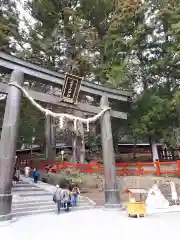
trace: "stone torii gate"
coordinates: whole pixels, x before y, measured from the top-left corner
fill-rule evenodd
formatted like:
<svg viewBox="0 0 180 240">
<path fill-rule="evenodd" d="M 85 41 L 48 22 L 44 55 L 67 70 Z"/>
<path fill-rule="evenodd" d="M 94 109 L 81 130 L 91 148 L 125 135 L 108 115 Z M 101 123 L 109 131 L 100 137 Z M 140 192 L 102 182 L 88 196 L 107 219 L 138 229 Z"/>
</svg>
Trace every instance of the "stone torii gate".
<svg viewBox="0 0 180 240">
<path fill-rule="evenodd" d="M 11 73 L 10 84 L 0 82 L 0 92 L 7 94 L 6 105 L 1 135 L 0 148 L 0 220 L 3 221 L 11 220 L 12 188 L 13 165 L 16 153 L 16 144 L 18 136 L 20 110 L 21 90 L 14 85 L 23 86 L 24 79 L 30 79 L 49 84 L 51 86 L 56 86 L 60 88 L 64 83 L 65 74 L 54 72 L 22 60 L 10 55 L 0 52 L 0 73 Z M 112 110 L 105 111 L 101 118 L 102 145 L 103 151 L 104 170 L 105 182 L 105 207 L 114 208 L 120 208 L 121 206 L 118 185 L 117 187 L 116 177 L 115 160 L 112 135 L 111 122 L 111 117 L 127 120 L 127 114 L 123 112 Z M 109 99 L 114 99 L 123 102 L 127 102 L 129 97 L 133 94 L 129 91 L 118 90 L 109 88 L 86 81 L 82 81 L 80 91 L 86 95 L 97 96 L 101 97 L 100 103 L 100 107 L 89 105 L 84 103 L 70 104 L 60 101 L 59 97 L 57 97 L 44 93 L 31 90 L 27 90 L 28 94 L 35 100 L 49 104 L 68 108 L 89 113 L 90 114 L 98 114 L 104 109 L 109 107 Z"/>
</svg>

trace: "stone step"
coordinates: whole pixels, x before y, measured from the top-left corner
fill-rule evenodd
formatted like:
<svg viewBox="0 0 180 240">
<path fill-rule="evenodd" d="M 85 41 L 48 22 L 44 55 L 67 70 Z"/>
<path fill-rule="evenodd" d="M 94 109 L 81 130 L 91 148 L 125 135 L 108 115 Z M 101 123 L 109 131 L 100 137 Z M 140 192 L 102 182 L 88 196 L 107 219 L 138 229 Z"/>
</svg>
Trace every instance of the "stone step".
<svg viewBox="0 0 180 240">
<path fill-rule="evenodd" d="M 16 204 L 20 202 L 21 203 L 27 203 L 31 202 L 29 203 L 38 202 L 36 203 L 45 202 L 53 202 L 53 196 L 52 194 L 48 194 L 46 193 L 43 195 L 36 195 L 36 193 L 33 195 L 23 195 L 23 198 L 21 194 L 19 196 L 18 194 L 18 199 L 14 198 L 13 201 L 13 203 L 17 203 Z M 79 198 L 79 200 L 77 200 L 81 203 L 82 202 L 91 202 L 85 198 Z"/>
<path fill-rule="evenodd" d="M 12 212 L 18 212 L 31 211 L 35 210 L 48 209 L 55 209 L 55 207 L 56 207 L 54 203 L 50 203 L 52 204 L 47 205 L 49 204 L 45 205 L 47 204 L 41 205 L 37 204 L 32 206 L 27 205 L 25 206 L 12 206 Z"/>
<path fill-rule="evenodd" d="M 33 196 L 22 198 L 19 200 L 18 198 L 17 202 L 15 199 L 13 202 L 15 204 L 22 203 L 26 204 L 24 203 L 31 203 L 36 202 L 34 203 L 38 202 L 36 203 L 45 202 L 53 202 L 53 197 L 50 195 L 45 196 L 41 195 L 43 196 Z M 81 198 L 77 201 L 80 203 L 87 202 L 91 203 L 91 202 L 83 198 Z"/>
<path fill-rule="evenodd" d="M 30 182 L 29 184 L 26 180 L 24 181 L 20 181 L 13 187 L 12 192 L 13 196 L 12 209 L 12 215 L 16 217 L 18 217 L 37 214 L 42 214 L 47 213 L 56 212 L 57 207 L 55 203 L 53 201 L 53 193 L 49 192 L 48 193 L 49 186 L 47 186 L 47 191 L 42 187 L 41 189 L 41 184 L 37 185 Z M 91 201 L 84 197 L 81 197 L 78 202 L 78 206 L 71 209 L 73 211 L 81 209 L 84 209 L 93 208 L 94 206 Z"/>
<path fill-rule="evenodd" d="M 35 195 L 32 195 L 23 197 L 18 195 L 15 195 L 17 196 L 13 198 L 13 202 L 16 203 L 20 201 L 34 201 L 32 202 L 36 201 L 34 202 L 45 201 L 51 201 L 52 203 L 53 196 L 51 195 L 44 195 L 46 196 L 40 195 L 41 196 L 37 195 L 39 196 Z"/>
<path fill-rule="evenodd" d="M 20 185 L 29 184 L 29 182 L 28 181 L 24 181 L 20 180 L 20 181 L 16 183 L 16 185 Z"/>
<path fill-rule="evenodd" d="M 13 206 L 12 208 L 12 212 L 18 212 L 31 211 L 45 209 L 43 210 L 48 209 L 56 209 L 56 204 L 52 203 L 48 205 L 37 205 L 39 204 L 32 206 L 27 205 L 26 207 L 24 206 Z M 89 203 L 85 203 L 81 204 L 76 207 L 73 208 L 85 207 L 90 206 Z"/>
<path fill-rule="evenodd" d="M 29 211 L 23 210 L 25 211 L 13 211 L 12 214 L 13 217 L 20 217 L 32 215 L 42 214 L 53 213 L 53 212 L 55 213 L 56 212 L 56 208 L 46 208 L 46 209 L 30 210 L 32 211 L 27 210 Z M 86 206 L 78 206 L 73 208 L 69 208 L 72 210 L 70 211 L 75 211 L 80 210 L 91 209 L 95 207 L 88 205 Z M 63 208 L 61 214 L 66 212 L 64 210 L 64 209 Z"/>
<path fill-rule="evenodd" d="M 36 191 L 31 191 L 27 192 L 29 191 L 20 193 L 16 194 L 19 195 L 21 197 L 26 197 L 35 196 L 33 197 L 40 196 L 53 196 L 51 193 L 43 191 L 38 191 L 40 192 Z"/>
<path fill-rule="evenodd" d="M 27 201 L 23 201 L 25 202 L 20 202 L 14 203 L 12 204 L 12 208 L 22 208 L 40 206 L 49 206 L 54 205 L 53 201 L 36 201 L 38 202 L 34 201 L 29 202 Z"/>
<path fill-rule="evenodd" d="M 26 188 L 29 187 L 27 188 L 32 187 L 36 187 L 36 186 L 32 184 L 27 183 L 25 184 L 16 184 L 15 187 L 14 185 L 12 189 L 21 188 Z"/>
<path fill-rule="evenodd" d="M 16 192 L 25 191 L 44 191 L 45 192 L 43 189 L 35 187 L 20 187 L 12 189 L 12 192 Z"/>
<path fill-rule="evenodd" d="M 35 200 L 31 200 L 23 199 L 25 200 L 20 200 L 16 202 L 12 202 L 12 206 L 25 206 L 34 205 L 38 204 L 36 205 L 52 204 L 52 203 L 54 204 L 52 200 L 52 199 L 43 200 L 43 199 L 38 200 L 34 199 Z M 82 204 L 87 203 L 91 204 L 92 203 L 86 200 L 88 199 L 81 199 L 83 198 L 79 199 L 78 204 Z"/>
</svg>

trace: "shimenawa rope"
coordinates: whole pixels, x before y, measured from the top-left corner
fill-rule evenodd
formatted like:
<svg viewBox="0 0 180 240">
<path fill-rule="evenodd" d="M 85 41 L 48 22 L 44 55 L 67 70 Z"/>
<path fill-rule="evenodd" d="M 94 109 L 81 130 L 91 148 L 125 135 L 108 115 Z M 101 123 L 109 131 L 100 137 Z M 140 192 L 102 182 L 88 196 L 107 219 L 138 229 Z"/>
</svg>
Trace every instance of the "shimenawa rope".
<svg viewBox="0 0 180 240">
<path fill-rule="evenodd" d="M 63 119 L 66 118 L 71 120 L 74 121 L 74 125 L 76 129 L 76 122 L 79 121 L 83 123 L 87 124 L 87 129 L 89 129 L 89 123 L 96 122 L 106 111 L 111 109 L 110 107 L 104 108 L 101 112 L 94 116 L 86 119 L 84 118 L 74 116 L 69 114 L 63 113 L 56 113 L 48 109 L 44 108 L 33 99 L 23 87 L 15 83 L 10 83 L 8 84 L 16 87 L 22 91 L 25 96 L 31 103 L 34 106 L 43 113 L 47 116 L 48 115 L 53 116 L 51 117 L 59 118 L 60 120 L 60 128 L 64 127 L 63 126 Z"/>
</svg>

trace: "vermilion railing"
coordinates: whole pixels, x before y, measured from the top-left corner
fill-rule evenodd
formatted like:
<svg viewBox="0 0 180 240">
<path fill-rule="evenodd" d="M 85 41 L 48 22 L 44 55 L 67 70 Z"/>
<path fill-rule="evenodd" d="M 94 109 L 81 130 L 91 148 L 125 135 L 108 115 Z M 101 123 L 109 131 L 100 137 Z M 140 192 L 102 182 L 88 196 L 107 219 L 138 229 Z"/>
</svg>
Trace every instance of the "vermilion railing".
<svg viewBox="0 0 180 240">
<path fill-rule="evenodd" d="M 180 176 L 180 160 L 176 161 L 168 162 L 158 162 L 160 161 L 152 162 L 148 162 L 126 163 L 117 163 L 116 166 L 116 170 L 117 176 L 129 176 L 134 175 L 138 176 L 149 175 L 154 175 L 158 176 L 165 175 L 171 175 Z M 64 169 L 68 169 L 68 168 L 80 171 L 82 173 L 86 173 L 91 174 L 95 173 L 99 174 L 103 174 L 104 170 L 104 168 L 103 164 L 92 163 L 90 164 L 77 164 L 65 162 L 64 163 L 43 161 L 45 160 L 40 161 L 30 160 L 29 165 L 33 168 L 38 167 L 39 170 L 48 172 L 49 171 L 56 173 L 60 172 Z M 26 163 L 25 161 L 21 161 L 20 165 L 22 169 Z"/>
</svg>

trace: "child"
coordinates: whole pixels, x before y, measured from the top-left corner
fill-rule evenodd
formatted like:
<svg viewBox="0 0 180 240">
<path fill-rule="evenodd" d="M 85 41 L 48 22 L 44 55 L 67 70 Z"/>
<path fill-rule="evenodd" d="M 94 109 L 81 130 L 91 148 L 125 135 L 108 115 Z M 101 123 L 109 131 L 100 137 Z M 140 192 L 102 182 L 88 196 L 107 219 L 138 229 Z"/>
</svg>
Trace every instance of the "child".
<svg viewBox="0 0 180 240">
<path fill-rule="evenodd" d="M 77 184 L 72 190 L 72 195 L 73 199 L 72 200 L 73 206 L 76 206 L 77 205 L 78 197 L 80 193 L 80 191 L 78 187 L 77 188 Z"/>
<path fill-rule="evenodd" d="M 37 183 L 39 179 L 40 175 L 38 169 L 36 167 L 33 172 L 34 183 Z"/>
</svg>

